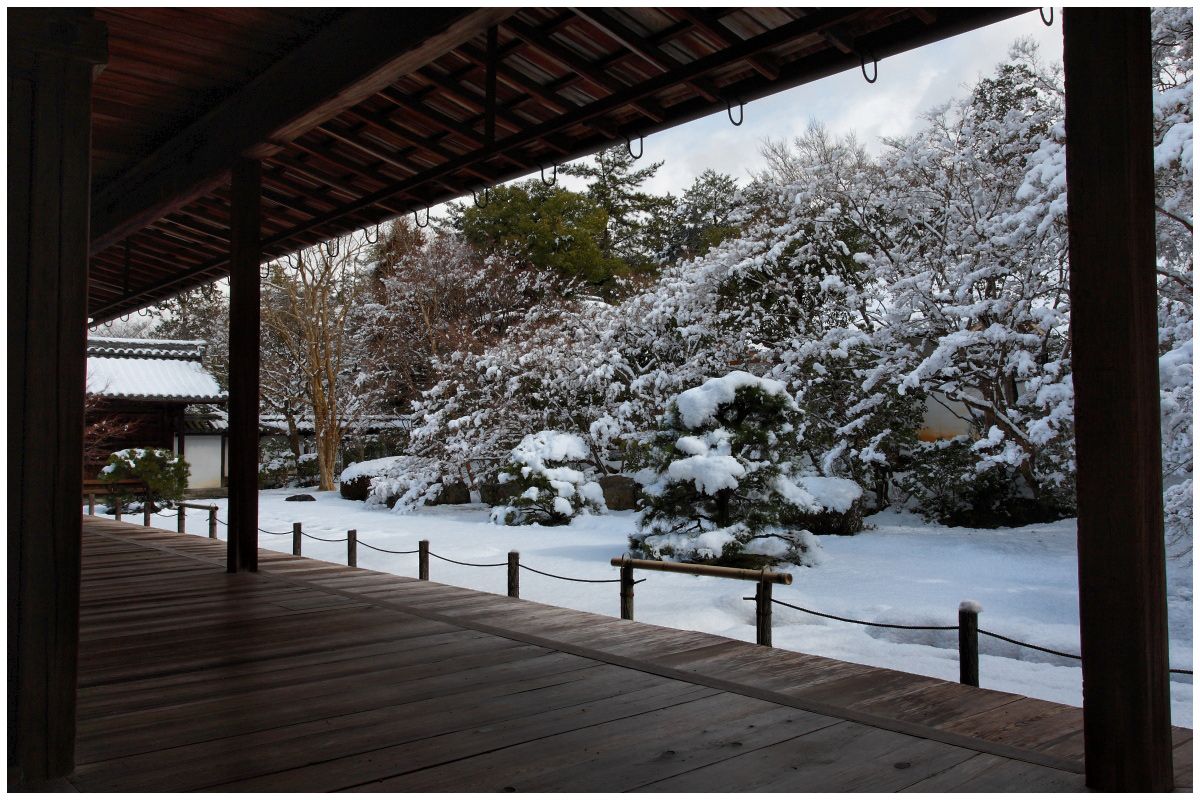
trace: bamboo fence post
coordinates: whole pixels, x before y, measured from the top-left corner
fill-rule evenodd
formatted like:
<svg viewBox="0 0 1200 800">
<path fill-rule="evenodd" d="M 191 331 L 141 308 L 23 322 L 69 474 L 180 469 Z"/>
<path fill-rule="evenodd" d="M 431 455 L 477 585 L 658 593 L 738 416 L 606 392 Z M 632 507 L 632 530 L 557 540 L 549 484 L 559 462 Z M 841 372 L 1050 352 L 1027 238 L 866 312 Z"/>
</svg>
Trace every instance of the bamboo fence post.
<svg viewBox="0 0 1200 800">
<path fill-rule="evenodd" d="M 519 598 L 519 551 L 510 551 L 508 554 L 508 597 Z"/>
<path fill-rule="evenodd" d="M 757 585 L 756 594 L 756 644 L 772 647 L 772 584 L 761 580 Z"/>
<path fill-rule="evenodd" d="M 631 563 L 626 562 L 621 565 L 620 578 L 620 607 L 622 619 L 634 620 L 634 588 L 633 567 Z"/>
<path fill-rule="evenodd" d="M 357 567 L 357 556 L 356 552 L 357 540 L 357 532 L 355 529 L 347 530 L 347 563 L 349 567 Z"/>
<path fill-rule="evenodd" d="M 294 522 L 292 528 L 293 539 L 292 544 L 292 554 L 295 556 L 301 556 L 302 552 L 302 523 L 298 522 Z"/>
<path fill-rule="evenodd" d="M 959 609 L 959 645 L 960 667 L 960 683 L 979 688 L 978 614 L 982 611 L 982 606 L 974 601 L 966 600 L 961 603 Z"/>
</svg>

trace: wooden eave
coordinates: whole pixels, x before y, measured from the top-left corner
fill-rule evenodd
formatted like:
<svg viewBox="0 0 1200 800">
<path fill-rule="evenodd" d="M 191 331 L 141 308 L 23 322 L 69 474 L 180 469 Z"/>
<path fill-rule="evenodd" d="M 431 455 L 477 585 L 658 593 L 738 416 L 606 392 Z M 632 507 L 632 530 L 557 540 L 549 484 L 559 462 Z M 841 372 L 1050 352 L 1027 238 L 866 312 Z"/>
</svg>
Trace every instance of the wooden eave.
<svg viewBox="0 0 1200 800">
<path fill-rule="evenodd" d="M 109 26 L 110 60 L 93 87 L 94 176 L 88 311 L 94 322 L 109 320 L 224 276 L 228 271 L 229 165 L 240 155 L 263 160 L 263 255 L 270 259 L 375 224 L 780 91 L 1022 13 L 1028 9 L 795 8 L 449 9 L 121 9 L 97 9 L 96 18 Z"/>
</svg>

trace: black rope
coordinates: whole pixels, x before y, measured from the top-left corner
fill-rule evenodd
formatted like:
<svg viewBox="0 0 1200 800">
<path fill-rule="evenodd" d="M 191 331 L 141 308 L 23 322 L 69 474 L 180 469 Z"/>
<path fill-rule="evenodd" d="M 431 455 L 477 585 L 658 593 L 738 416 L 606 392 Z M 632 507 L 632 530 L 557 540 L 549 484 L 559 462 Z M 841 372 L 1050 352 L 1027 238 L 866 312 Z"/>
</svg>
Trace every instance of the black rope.
<svg viewBox="0 0 1200 800">
<path fill-rule="evenodd" d="M 306 532 L 302 532 L 302 535 L 315 540 L 327 542 L 344 542 L 348 540 L 348 538 L 332 539 L 327 539 L 320 537 L 314 536 Z"/>
<path fill-rule="evenodd" d="M 772 602 L 781 605 L 814 615 L 845 622 L 865 625 L 873 627 L 914 630 L 957 630 L 959 626 L 916 626 L 876 623 L 840 617 L 819 612 L 797 606 L 772 598 Z"/>
<path fill-rule="evenodd" d="M 386 553 L 395 554 L 415 554 L 419 552 L 419 550 L 403 551 L 399 551 L 389 550 L 373 546 L 359 539 L 358 544 L 373 550 Z"/>
<path fill-rule="evenodd" d="M 276 532 L 267 530 L 261 528 L 257 528 L 260 532 L 272 535 L 287 535 L 293 533 L 293 531 Z"/>
<path fill-rule="evenodd" d="M 619 583 L 621 579 L 588 579 L 572 578 L 553 574 L 541 571 L 523 564 L 519 564 L 520 568 L 545 576 L 568 581 L 592 583 Z"/>
<path fill-rule="evenodd" d="M 464 566 L 475 567 L 496 567 L 507 566 L 507 562 L 492 564 L 475 564 L 457 561 L 443 557 L 434 553 L 430 552 L 429 555 L 444 561 Z"/>
</svg>

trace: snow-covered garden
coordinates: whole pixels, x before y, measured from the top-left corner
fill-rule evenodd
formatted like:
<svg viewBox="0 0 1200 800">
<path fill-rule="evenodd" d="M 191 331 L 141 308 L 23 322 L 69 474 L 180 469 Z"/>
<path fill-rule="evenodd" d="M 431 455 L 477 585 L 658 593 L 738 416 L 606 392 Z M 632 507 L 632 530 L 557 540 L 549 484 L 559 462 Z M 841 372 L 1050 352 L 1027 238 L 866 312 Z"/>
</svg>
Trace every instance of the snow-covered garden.
<svg viewBox="0 0 1200 800">
<path fill-rule="evenodd" d="M 264 459 L 260 477 L 301 477 L 307 462 L 323 489 L 354 483 L 359 502 L 319 490 L 316 503 L 284 503 L 288 489 L 262 493 L 262 546 L 288 551 L 293 521 L 315 536 L 337 539 L 356 529 L 359 566 L 413 577 L 417 558 L 372 550 L 413 550 L 422 538 L 444 558 L 495 565 L 516 549 L 529 567 L 578 579 L 614 579 L 609 559 L 622 555 L 790 570 L 796 582 L 776 590 L 775 599 L 835 616 L 912 626 L 954 626 L 962 600 L 982 604 L 981 629 L 1052 650 L 1079 653 L 1074 404 L 1063 72 L 1021 41 L 1006 61 L 956 101 L 928 110 L 913 134 L 884 141 L 880 153 L 816 123 L 789 142 L 763 142 L 764 169 L 741 188 L 731 176 L 703 174 L 682 197 L 652 197 L 637 188 L 661 165 L 635 168 L 633 152 L 617 147 L 563 171 L 590 181 L 585 194 L 533 180 L 498 188 L 490 206 L 458 206 L 428 235 L 399 219 L 373 245 L 353 237 L 273 265 L 264 287 L 263 407 L 286 418 L 288 454 Z M 1192 663 L 1193 463 L 1192 10 L 1154 11 L 1156 215 L 1160 394 L 1171 667 L 1189 670 Z M 776 607 L 775 646 L 953 680 L 959 675 L 955 632 L 871 628 Z M 636 588 L 638 620 L 754 641 L 752 588 L 729 581 L 655 573 Z M 1079 662 L 982 635 L 980 681 L 986 687 L 1077 705 L 1082 703 Z M 526 571 L 522 597 L 616 617 L 620 604 L 613 584 L 565 583 Z M 503 594 L 506 571 L 434 560 L 433 580 Z M 1191 675 L 1171 676 L 1173 723 L 1192 725 Z M 345 544 L 307 539 L 304 555 L 345 563 Z M 400 431 L 387 443 L 363 421 L 387 414 Z M 613 480 L 637 496 L 622 506 L 605 503 Z M 164 314 L 188 332 L 185 304 Z M 300 428 L 313 430 L 313 443 L 302 453 Z M 937 408 L 950 416 L 946 426 L 930 422 Z"/>
<path fill-rule="evenodd" d="M 956 625 L 959 602 L 968 599 L 981 603 L 980 627 L 1011 638 L 1069 653 L 1079 653 L 1074 519 L 1013 529 L 981 530 L 938 526 L 906 512 L 889 511 L 866 518 L 868 529 L 854 537 L 818 536 L 823 562 L 811 568 L 792 567 L 793 585 L 775 587 L 775 599 L 832 615 L 868 621 L 931 626 Z M 510 550 L 520 551 L 522 563 L 542 571 L 575 578 L 615 579 L 618 571 L 608 561 L 626 552 L 636 511 L 580 516 L 568 526 L 494 525 L 484 504 L 422 507 L 404 516 L 341 498 L 337 492 L 311 492 L 317 502 L 285 502 L 296 490 L 271 490 L 260 493 L 260 527 L 287 535 L 260 534 L 260 546 L 290 553 L 292 522 L 301 522 L 304 531 L 323 538 L 344 538 L 346 529 L 357 530 L 359 567 L 416 578 L 417 556 L 381 554 L 364 545 L 393 550 L 416 550 L 418 540 L 429 539 L 431 552 L 465 563 L 502 563 Z M 825 619 L 777 606 L 774 615 L 774 646 L 950 680 L 958 680 L 956 633 L 877 629 Z M 754 642 L 754 603 L 744 599 L 754 588 L 741 582 L 654 572 L 636 587 L 635 619 Z M 981 638 L 981 686 L 1078 706 L 1083 702 L 1078 662 L 1011 645 L 985 636 Z M 567 583 L 522 570 L 521 593 L 525 599 L 619 617 L 618 585 Z M 1175 566 L 1169 573 L 1170 666 L 1192 669 L 1192 569 Z M 506 593 L 506 569 L 465 567 L 433 558 L 430 577 L 433 581 L 500 594 Z M 1192 727 L 1192 676 L 1172 675 L 1172 724 Z M 337 563 L 346 562 L 346 544 L 304 538 L 304 555 Z M 194 511 L 187 517 L 188 533 L 207 535 L 207 515 Z M 172 530 L 168 510 L 155 524 Z M 225 519 L 226 500 L 216 500 L 219 519 Z"/>
</svg>

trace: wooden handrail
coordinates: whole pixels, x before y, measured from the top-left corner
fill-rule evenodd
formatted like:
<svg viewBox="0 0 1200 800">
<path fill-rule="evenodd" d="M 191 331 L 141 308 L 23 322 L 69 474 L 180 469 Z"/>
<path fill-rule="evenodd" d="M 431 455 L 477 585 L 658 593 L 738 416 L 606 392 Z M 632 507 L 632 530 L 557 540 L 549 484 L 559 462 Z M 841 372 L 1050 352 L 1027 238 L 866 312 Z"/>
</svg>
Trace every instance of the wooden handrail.
<svg viewBox="0 0 1200 800">
<path fill-rule="evenodd" d="M 623 558 L 612 558 L 610 562 L 612 566 L 619 567 L 627 566 L 637 569 L 671 572 L 694 575 L 727 578 L 787 585 L 792 584 L 792 575 L 787 573 L 694 564 Z"/>
</svg>

